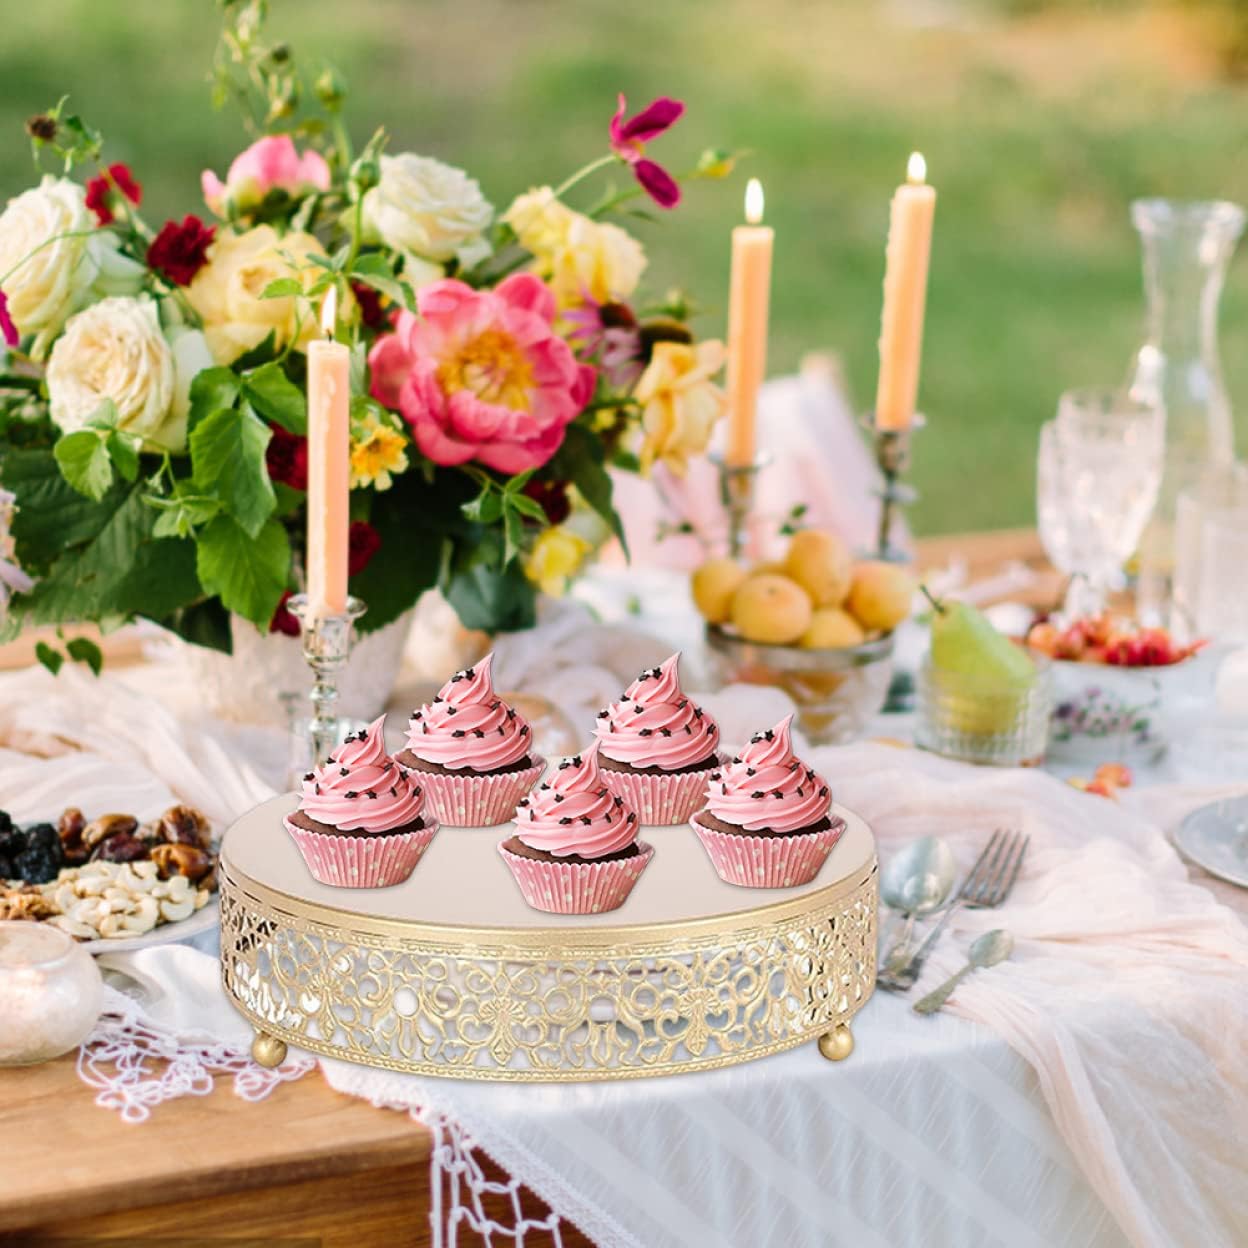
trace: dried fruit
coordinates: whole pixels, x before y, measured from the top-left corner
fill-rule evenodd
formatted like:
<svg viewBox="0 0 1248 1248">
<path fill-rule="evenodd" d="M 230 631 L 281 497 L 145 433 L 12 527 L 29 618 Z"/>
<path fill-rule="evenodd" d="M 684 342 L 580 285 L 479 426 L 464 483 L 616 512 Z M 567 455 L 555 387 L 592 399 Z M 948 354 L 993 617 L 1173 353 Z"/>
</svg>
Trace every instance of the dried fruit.
<svg viewBox="0 0 1248 1248">
<path fill-rule="evenodd" d="M 175 805 L 164 812 L 157 824 L 165 840 L 171 843 L 194 845 L 206 850 L 210 848 L 210 824 L 206 817 L 195 808 L 184 805 Z"/>
<path fill-rule="evenodd" d="M 15 878 L 19 878 L 31 883 L 45 883 L 56 878 L 62 866 L 62 858 L 58 839 L 54 850 L 43 842 L 31 842 L 25 850 L 17 856 L 13 863 Z"/>
<path fill-rule="evenodd" d="M 88 850 L 83 841 L 83 833 L 86 823 L 82 810 L 70 806 L 63 811 L 58 824 L 58 832 L 66 862 L 74 866 L 87 860 Z"/>
<path fill-rule="evenodd" d="M 162 879 L 167 879 L 174 875 L 180 875 L 194 881 L 200 880 L 213 869 L 213 857 L 198 846 L 182 843 L 153 846 L 150 854 L 151 860 L 156 864 Z"/>
<path fill-rule="evenodd" d="M 107 814 L 91 821 L 85 827 L 82 834 L 83 845 L 90 851 L 96 850 L 104 841 L 121 834 L 132 834 L 138 829 L 138 821 L 134 816 L 126 814 Z"/>
<path fill-rule="evenodd" d="M 92 860 L 117 863 L 130 862 L 147 859 L 151 851 L 148 846 L 131 832 L 122 831 L 114 834 L 97 844 L 91 855 Z"/>
</svg>

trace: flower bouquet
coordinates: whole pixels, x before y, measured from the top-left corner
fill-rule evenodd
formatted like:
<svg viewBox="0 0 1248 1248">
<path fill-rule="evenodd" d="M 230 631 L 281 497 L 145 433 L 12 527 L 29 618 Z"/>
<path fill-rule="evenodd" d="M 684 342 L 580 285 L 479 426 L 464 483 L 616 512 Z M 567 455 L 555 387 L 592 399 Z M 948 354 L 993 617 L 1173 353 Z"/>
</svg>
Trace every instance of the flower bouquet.
<svg viewBox="0 0 1248 1248">
<path fill-rule="evenodd" d="M 196 644 L 229 650 L 232 614 L 264 630 L 297 631 L 282 604 L 301 584 L 307 462 L 304 352 L 329 292 L 337 292 L 337 337 L 352 344 L 350 590 L 369 604 L 361 630 L 376 630 L 404 614 L 428 588 L 440 587 L 466 627 L 495 631 L 530 625 L 537 591 L 560 592 L 594 548 L 620 527 L 607 468 L 665 462 L 677 471 L 705 445 L 724 400 L 713 379 L 724 358 L 720 342 L 694 340 L 683 298 L 643 309 L 635 302 L 647 260 L 641 244 L 611 217 L 645 197 L 664 210 L 680 202 L 680 184 L 645 149 L 682 116 L 683 104 L 663 97 L 629 119 L 623 96 L 606 126 L 607 152 L 556 187 L 529 189 L 498 214 L 469 175 L 427 155 L 388 151 L 384 130 L 354 151 L 343 114 L 345 87 L 331 69 L 307 83 L 286 47 L 263 39 L 264 0 L 229 0 L 214 69 L 218 97 L 240 99 L 255 138 L 221 176 L 202 174 L 203 211 L 155 226 L 142 216 L 142 171 L 104 162 L 102 137 L 62 103 L 27 123 L 37 170 L 57 165 L 0 213 L 0 620 L 11 634 L 23 625 L 154 620 Z M 572 206 L 610 167 L 629 175 L 583 210 Z M 687 177 L 723 176 L 732 159 L 708 152 Z M 69 655 L 98 664 L 90 642 L 76 638 Z M 58 667 L 63 656 L 43 645 L 43 660 Z"/>
</svg>

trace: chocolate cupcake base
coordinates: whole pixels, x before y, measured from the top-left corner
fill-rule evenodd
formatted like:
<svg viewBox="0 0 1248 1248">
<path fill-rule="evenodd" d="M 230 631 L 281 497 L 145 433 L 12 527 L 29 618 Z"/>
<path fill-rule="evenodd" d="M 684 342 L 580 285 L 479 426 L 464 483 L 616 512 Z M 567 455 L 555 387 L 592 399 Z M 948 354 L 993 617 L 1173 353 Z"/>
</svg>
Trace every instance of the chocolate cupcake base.
<svg viewBox="0 0 1248 1248">
<path fill-rule="evenodd" d="M 719 767 L 722 760 L 717 752 L 713 751 L 703 760 L 674 769 L 667 769 L 654 765 L 640 767 L 610 757 L 599 748 L 599 762 L 601 770 L 624 774 L 655 776 L 672 776 L 711 771 Z"/>
<path fill-rule="evenodd" d="M 529 754 L 514 762 L 492 769 L 478 769 L 470 767 L 458 768 L 449 768 L 441 764 L 419 758 L 410 749 L 406 749 L 395 756 L 396 761 L 405 769 L 410 772 L 459 777 L 472 776 L 489 776 L 504 775 L 524 771 L 533 765 L 533 759 Z"/>
<path fill-rule="evenodd" d="M 603 863 L 619 861 L 638 856 L 641 852 L 636 841 L 616 852 L 595 858 L 590 858 L 575 854 L 567 855 L 555 855 L 547 851 L 531 847 L 521 840 L 519 836 L 513 836 L 502 843 L 502 848 L 515 855 L 532 861 L 558 863 L 582 864 Z"/>
<path fill-rule="evenodd" d="M 760 829 L 747 829 L 743 826 L 730 823 L 716 817 L 707 808 L 697 814 L 698 821 L 704 826 L 722 833 L 755 837 L 778 838 L 802 836 L 826 831 L 832 827 L 832 819 L 826 816 L 814 824 L 794 830 L 780 831 L 768 828 Z"/>
<path fill-rule="evenodd" d="M 421 815 L 407 824 L 380 832 L 376 832 L 365 829 L 340 828 L 314 819 L 301 809 L 297 809 L 287 816 L 288 821 L 304 831 L 321 835 L 364 838 L 395 835 L 421 831 L 427 826 L 425 818 Z"/>
</svg>

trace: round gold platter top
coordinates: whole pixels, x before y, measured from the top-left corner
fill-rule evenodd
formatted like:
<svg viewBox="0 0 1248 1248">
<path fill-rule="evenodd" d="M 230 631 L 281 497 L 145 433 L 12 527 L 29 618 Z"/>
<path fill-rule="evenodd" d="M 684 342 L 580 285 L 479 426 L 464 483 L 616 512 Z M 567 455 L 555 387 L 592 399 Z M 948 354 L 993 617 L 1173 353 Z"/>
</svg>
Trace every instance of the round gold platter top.
<svg viewBox="0 0 1248 1248">
<path fill-rule="evenodd" d="M 343 922 L 353 930 L 454 943 L 549 944 L 554 937 L 581 945 L 617 946 L 632 939 L 646 943 L 674 936 L 694 936 L 773 920 L 779 922 L 829 904 L 861 887 L 875 869 L 875 844 L 866 823 L 850 811 L 834 807 L 848 827 L 812 883 L 788 889 L 740 888 L 720 881 L 694 832 L 687 825 L 643 828 L 640 838 L 654 845 L 657 853 L 622 907 L 609 913 L 590 915 L 553 915 L 529 909 L 496 849 L 514 831 L 514 825 L 467 829 L 442 826 L 409 880 L 387 889 L 343 889 L 320 884 L 312 878 L 281 820 L 297 806 L 297 794 L 287 794 L 262 804 L 236 822 L 226 834 L 221 853 L 222 868 L 232 886 L 275 910 L 323 922 Z"/>
</svg>

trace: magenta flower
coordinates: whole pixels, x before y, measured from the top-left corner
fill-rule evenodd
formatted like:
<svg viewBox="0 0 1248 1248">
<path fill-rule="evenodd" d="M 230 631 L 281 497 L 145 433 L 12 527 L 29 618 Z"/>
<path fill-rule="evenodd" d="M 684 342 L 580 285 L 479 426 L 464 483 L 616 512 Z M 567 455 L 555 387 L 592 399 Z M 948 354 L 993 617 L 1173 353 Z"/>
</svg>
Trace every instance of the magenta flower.
<svg viewBox="0 0 1248 1248">
<path fill-rule="evenodd" d="M 640 185 L 661 208 L 674 208 L 679 202 L 681 195 L 677 182 L 662 166 L 644 157 L 644 144 L 664 133 L 684 114 L 684 103 L 669 97 L 659 97 L 634 117 L 625 122 L 626 98 L 621 93 L 618 97 L 618 107 L 610 125 L 610 145 L 616 155 L 631 166 Z"/>
<path fill-rule="evenodd" d="M 619 391 L 630 391 L 644 370 L 641 336 L 635 315 L 629 305 L 611 301 L 598 303 L 587 290 L 582 290 L 582 303 L 562 314 L 568 329 L 565 335 L 580 357 L 597 362 L 609 386 Z"/>
<path fill-rule="evenodd" d="M 0 289 L 0 336 L 9 348 L 16 348 L 20 341 L 17 328 L 9 312 L 7 296 Z"/>
<path fill-rule="evenodd" d="M 394 332 L 379 337 L 368 356 L 374 398 L 402 413 L 422 454 L 439 465 L 459 465 L 473 460 L 504 473 L 517 474 L 544 465 L 563 442 L 566 427 L 586 405 L 595 390 L 596 369 L 577 362 L 570 346 L 554 332 L 555 299 L 544 283 L 530 273 L 507 276 L 494 290 L 476 290 L 457 280 L 445 279 L 422 287 L 417 295 L 419 317 L 401 308 L 394 320 Z"/>
</svg>

